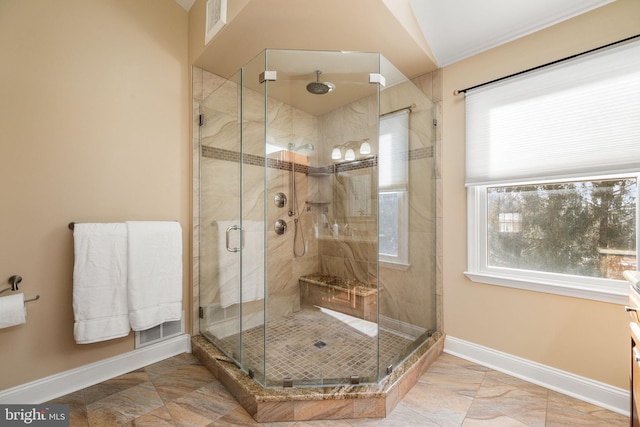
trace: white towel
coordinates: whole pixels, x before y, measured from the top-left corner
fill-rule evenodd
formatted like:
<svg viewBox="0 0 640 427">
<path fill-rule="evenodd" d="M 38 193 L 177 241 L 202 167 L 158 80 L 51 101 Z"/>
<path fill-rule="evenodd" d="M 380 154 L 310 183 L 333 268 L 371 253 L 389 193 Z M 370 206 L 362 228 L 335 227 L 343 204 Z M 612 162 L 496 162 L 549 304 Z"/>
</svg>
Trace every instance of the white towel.
<svg viewBox="0 0 640 427">
<path fill-rule="evenodd" d="M 20 293 L 0 298 L 0 328 L 4 328 L 26 323 L 26 312 L 24 302 L 24 294 Z"/>
<path fill-rule="evenodd" d="M 74 335 L 77 343 L 82 344 L 97 342 L 125 336 L 130 332 L 127 301 L 127 229 L 124 223 L 75 224 L 74 231 L 73 307 L 75 320 Z"/>
<path fill-rule="evenodd" d="M 244 231 L 244 247 L 241 252 L 230 252 L 226 250 L 226 228 L 233 223 L 218 220 L 218 284 L 220 291 L 220 304 L 222 308 L 242 302 L 256 301 L 264 298 L 264 222 L 252 221 L 242 221 Z M 240 239 L 238 238 L 230 246 L 236 247 L 240 245 Z M 242 258 L 242 285 L 240 281 L 240 264 Z M 240 291 L 242 287 L 242 299 L 240 299 Z M 239 231 L 232 231 L 239 236 Z"/>
<path fill-rule="evenodd" d="M 264 270 L 265 261 L 264 257 L 265 251 L 265 223 L 261 221 L 243 221 L 242 225 L 245 232 L 245 245 L 242 251 L 242 272 L 243 270 L 242 288 L 243 302 L 255 301 L 264 299 L 265 279 L 264 275 L 265 269 Z"/>
<path fill-rule="evenodd" d="M 181 320 L 182 314 L 182 234 L 180 224 L 176 222 L 144 222 L 132 221 L 126 223 L 128 234 L 128 289 L 129 319 L 132 329 L 136 331 L 149 329 L 167 321 Z"/>
</svg>

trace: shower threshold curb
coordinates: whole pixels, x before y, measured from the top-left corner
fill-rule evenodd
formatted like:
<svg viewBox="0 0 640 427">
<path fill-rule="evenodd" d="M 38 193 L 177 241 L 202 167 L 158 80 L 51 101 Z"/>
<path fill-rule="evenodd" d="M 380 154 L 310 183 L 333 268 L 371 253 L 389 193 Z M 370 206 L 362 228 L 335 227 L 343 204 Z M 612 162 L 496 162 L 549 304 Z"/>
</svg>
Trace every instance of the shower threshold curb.
<svg viewBox="0 0 640 427">
<path fill-rule="evenodd" d="M 288 388 L 264 388 L 246 374 L 228 357 L 201 335 L 191 337 L 193 353 L 227 389 L 257 422 L 299 421 L 339 419 L 382 418 L 387 416 L 443 351 L 444 343 L 444 334 L 436 332 L 411 353 L 404 362 L 394 369 L 392 373 L 377 384 Z"/>
</svg>

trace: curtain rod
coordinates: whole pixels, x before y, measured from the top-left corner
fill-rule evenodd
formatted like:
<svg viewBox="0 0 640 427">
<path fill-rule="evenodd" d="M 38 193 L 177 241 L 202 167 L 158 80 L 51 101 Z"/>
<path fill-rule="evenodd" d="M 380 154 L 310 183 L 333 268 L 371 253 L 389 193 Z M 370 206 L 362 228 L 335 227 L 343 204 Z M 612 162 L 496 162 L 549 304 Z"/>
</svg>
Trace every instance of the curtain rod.
<svg viewBox="0 0 640 427">
<path fill-rule="evenodd" d="M 540 65 L 502 77 L 460 90 L 454 90 L 453 94 L 456 96 L 462 93 L 491 84 L 514 77 L 533 71 L 582 56 L 600 50 L 605 49 L 618 44 L 621 44 L 640 37 L 640 33 L 639 34 L 620 40 L 598 47 L 576 54 Z"/>
<path fill-rule="evenodd" d="M 417 106 L 414 104 L 409 105 L 409 106 L 394 110 L 386 113 L 380 114 L 380 117 L 382 117 L 399 112 L 405 110 L 409 110 L 409 113 L 412 113 L 413 108 L 414 108 Z"/>
</svg>

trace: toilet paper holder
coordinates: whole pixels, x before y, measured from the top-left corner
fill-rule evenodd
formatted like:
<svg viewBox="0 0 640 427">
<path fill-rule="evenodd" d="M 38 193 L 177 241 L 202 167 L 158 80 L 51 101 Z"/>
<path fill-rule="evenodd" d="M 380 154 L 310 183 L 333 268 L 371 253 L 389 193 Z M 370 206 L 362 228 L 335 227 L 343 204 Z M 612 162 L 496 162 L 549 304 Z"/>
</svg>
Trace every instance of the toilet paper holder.
<svg viewBox="0 0 640 427">
<path fill-rule="evenodd" d="M 15 291 L 19 290 L 18 284 L 19 285 L 22 281 L 22 277 L 19 275 L 13 275 L 8 279 L 8 283 L 12 286 L 7 288 L 0 290 L 0 294 L 7 291 L 12 290 L 10 291 Z M 39 299 L 41 295 L 36 295 L 36 297 L 29 299 L 24 300 L 24 303 L 35 301 Z"/>
<path fill-rule="evenodd" d="M 1 293 L 11 290 L 12 291 L 20 290 L 19 289 L 18 285 L 22 282 L 22 277 L 18 275 L 13 275 L 8 279 L 8 283 L 11 284 L 11 287 L 0 290 L 0 294 Z"/>
</svg>

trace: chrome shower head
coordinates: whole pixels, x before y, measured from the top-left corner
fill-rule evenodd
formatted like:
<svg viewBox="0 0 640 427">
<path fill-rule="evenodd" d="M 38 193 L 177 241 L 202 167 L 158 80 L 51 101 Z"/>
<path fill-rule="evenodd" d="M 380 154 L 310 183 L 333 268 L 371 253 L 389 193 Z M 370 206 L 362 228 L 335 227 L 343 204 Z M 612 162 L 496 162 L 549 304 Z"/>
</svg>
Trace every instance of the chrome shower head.
<svg viewBox="0 0 640 427">
<path fill-rule="evenodd" d="M 336 87 L 332 83 L 326 82 L 320 82 L 319 77 L 322 71 L 316 69 L 316 81 L 309 83 L 306 87 L 307 91 L 312 94 L 321 95 L 331 92 Z"/>
</svg>

